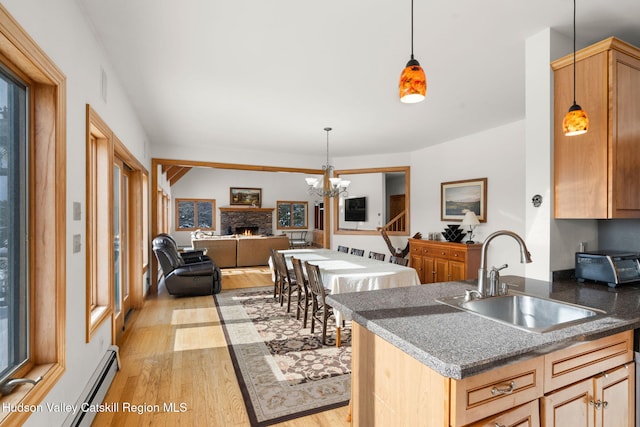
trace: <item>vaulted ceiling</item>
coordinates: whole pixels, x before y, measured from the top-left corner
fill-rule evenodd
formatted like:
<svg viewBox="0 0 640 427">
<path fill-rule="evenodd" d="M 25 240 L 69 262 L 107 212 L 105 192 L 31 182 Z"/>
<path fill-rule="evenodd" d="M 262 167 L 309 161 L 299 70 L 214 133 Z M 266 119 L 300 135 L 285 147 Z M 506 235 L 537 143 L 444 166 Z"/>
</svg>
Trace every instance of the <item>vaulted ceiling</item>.
<svg viewBox="0 0 640 427">
<path fill-rule="evenodd" d="M 414 52 L 427 74 L 428 90 L 425 102 L 409 105 L 398 102 L 398 78 L 411 53 L 411 1 L 326 0 L 321 2 L 293 0 L 245 0 L 233 1 L 205 0 L 77 0 L 93 27 L 153 144 L 218 146 L 317 155 L 325 151 L 325 126 L 332 126 L 331 151 L 334 156 L 414 150 L 525 118 L 525 40 L 548 27 L 567 37 L 572 37 L 573 2 L 569 0 L 474 0 L 438 1 L 414 0 Z M 579 0 L 577 12 L 577 43 L 579 48 L 614 35 L 632 44 L 640 45 L 640 0 Z"/>
</svg>

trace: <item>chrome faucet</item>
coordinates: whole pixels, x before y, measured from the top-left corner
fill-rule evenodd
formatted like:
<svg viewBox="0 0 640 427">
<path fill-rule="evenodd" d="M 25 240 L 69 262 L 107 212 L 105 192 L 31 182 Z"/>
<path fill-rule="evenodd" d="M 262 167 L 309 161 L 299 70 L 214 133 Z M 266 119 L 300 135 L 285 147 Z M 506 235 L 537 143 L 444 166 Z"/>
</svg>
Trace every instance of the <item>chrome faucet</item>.
<svg viewBox="0 0 640 427">
<path fill-rule="evenodd" d="M 499 270 L 507 267 L 506 264 L 498 268 L 492 268 L 491 273 L 488 278 L 486 263 L 487 250 L 490 242 L 495 238 L 502 235 L 510 236 L 516 240 L 520 247 L 521 263 L 530 263 L 532 262 L 530 254 L 523 239 L 514 232 L 506 230 L 499 230 L 489 235 L 484 242 L 481 251 L 481 260 L 480 267 L 478 271 L 478 281 L 477 290 L 478 296 L 482 298 L 486 297 L 499 295 Z"/>
</svg>

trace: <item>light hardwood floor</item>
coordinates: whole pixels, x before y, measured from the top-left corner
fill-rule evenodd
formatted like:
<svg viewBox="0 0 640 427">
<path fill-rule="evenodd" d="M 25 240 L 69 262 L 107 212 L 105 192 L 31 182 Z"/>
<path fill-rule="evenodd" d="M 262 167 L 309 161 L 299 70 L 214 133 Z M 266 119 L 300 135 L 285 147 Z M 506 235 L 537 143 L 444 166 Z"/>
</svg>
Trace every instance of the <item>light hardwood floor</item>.
<svg viewBox="0 0 640 427">
<path fill-rule="evenodd" d="M 178 298 L 168 295 L 161 286 L 158 295 L 149 297 L 146 301 L 143 309 L 133 314 L 129 322 L 120 351 L 121 369 L 117 374 L 105 399 L 106 405 L 118 402 L 119 408 L 118 412 L 100 412 L 95 419 L 93 426 L 205 426 L 210 427 L 249 426 L 248 418 L 212 296 Z M 266 266 L 240 269 L 223 269 L 223 290 L 247 287 L 272 285 L 270 271 Z M 289 427 L 326 426 L 348 426 L 347 418 L 348 408 L 343 407 L 282 423 L 276 425 Z M 175 404 L 175 413 L 162 411 L 164 405 Z M 160 405 L 159 413 L 154 405 Z"/>
</svg>

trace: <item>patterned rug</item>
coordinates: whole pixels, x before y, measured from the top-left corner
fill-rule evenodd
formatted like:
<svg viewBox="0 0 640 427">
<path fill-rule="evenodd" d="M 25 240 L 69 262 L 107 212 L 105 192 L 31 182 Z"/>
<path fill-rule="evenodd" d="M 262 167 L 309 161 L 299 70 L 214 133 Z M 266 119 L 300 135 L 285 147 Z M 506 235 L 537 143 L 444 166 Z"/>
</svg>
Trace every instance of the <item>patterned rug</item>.
<svg viewBox="0 0 640 427">
<path fill-rule="evenodd" d="M 273 299 L 273 288 L 268 287 L 232 290 L 224 290 L 214 297 L 252 426 L 265 426 L 348 404 L 350 396 L 351 342 L 350 330 L 342 328 L 341 347 L 335 347 L 335 328 L 329 324 L 327 345 L 322 345 L 318 326 L 311 335 L 309 320 L 306 329 L 302 328 L 302 320 L 296 320 L 294 309 L 290 314 Z"/>
</svg>

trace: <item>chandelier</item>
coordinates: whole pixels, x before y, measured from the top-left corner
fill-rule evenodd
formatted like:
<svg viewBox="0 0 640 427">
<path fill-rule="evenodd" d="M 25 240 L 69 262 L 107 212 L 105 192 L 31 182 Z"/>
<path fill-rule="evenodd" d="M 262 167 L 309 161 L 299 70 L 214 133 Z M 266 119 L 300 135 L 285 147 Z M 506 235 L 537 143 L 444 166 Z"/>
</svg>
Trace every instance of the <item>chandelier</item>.
<svg viewBox="0 0 640 427">
<path fill-rule="evenodd" d="M 330 177 L 333 173 L 334 167 L 329 162 L 329 132 L 333 129 L 330 127 L 326 127 L 323 129 L 327 132 L 326 153 L 326 164 L 322 166 L 324 173 L 324 178 L 309 177 L 305 178 L 308 188 L 308 194 L 323 197 L 337 198 L 341 196 L 345 197 L 348 195 L 347 191 L 350 181 L 335 177 Z M 328 179 L 329 184 L 325 187 L 325 179 Z"/>
</svg>

